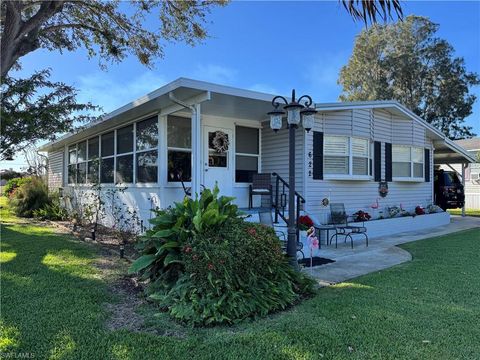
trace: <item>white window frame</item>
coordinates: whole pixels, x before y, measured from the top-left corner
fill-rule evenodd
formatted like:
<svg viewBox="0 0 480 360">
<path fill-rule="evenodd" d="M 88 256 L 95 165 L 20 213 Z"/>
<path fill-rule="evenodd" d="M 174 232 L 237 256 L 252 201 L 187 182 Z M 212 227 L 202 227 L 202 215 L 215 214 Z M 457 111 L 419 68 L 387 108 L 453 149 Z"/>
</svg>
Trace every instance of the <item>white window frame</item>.
<svg viewBox="0 0 480 360">
<path fill-rule="evenodd" d="M 258 173 L 261 173 L 261 134 L 262 128 L 255 126 L 249 126 L 244 124 L 234 123 L 234 152 L 233 156 L 234 160 L 233 177 L 234 187 L 247 187 L 252 183 L 244 182 L 236 182 L 236 156 L 257 157 L 257 165 Z M 258 139 L 259 153 L 257 154 L 246 153 L 236 152 L 236 145 L 237 141 L 236 130 L 237 127 L 253 128 L 258 130 Z"/>
<path fill-rule="evenodd" d="M 416 146 L 407 145 L 399 144 L 392 144 L 392 180 L 399 182 L 423 182 L 425 178 L 425 157 L 424 148 Z M 393 155 L 395 152 L 395 148 L 399 147 L 410 148 L 410 176 L 395 176 L 393 172 L 394 170 L 393 164 L 396 162 L 393 159 Z M 414 163 L 420 164 L 413 161 L 413 155 L 414 149 L 420 149 L 422 156 L 422 177 L 414 177 Z"/>
<path fill-rule="evenodd" d="M 168 157 L 169 151 L 183 152 L 192 154 L 192 147 L 193 139 L 191 139 L 191 144 L 190 148 L 186 148 L 172 147 L 168 146 L 168 119 L 169 115 L 180 117 L 187 119 L 191 122 L 191 118 L 187 117 L 188 116 L 180 115 L 169 114 L 165 116 L 165 137 L 164 135 L 165 143 L 165 173 L 163 174 L 164 178 L 162 181 L 165 187 L 182 187 L 181 182 L 179 181 L 168 181 Z M 184 181 L 185 186 L 191 186 L 191 181 Z M 191 160 L 192 162 L 192 157 Z"/>
<path fill-rule="evenodd" d="M 159 157 L 160 153 L 159 149 L 160 141 L 160 124 L 157 116 L 153 114 L 153 116 L 145 118 L 141 120 L 135 122 L 134 127 L 134 165 L 133 163 L 134 170 L 134 174 L 133 176 L 135 184 L 141 186 L 146 186 L 159 183 L 159 172 L 158 170 L 160 162 L 160 158 Z M 137 155 L 152 151 L 157 151 L 157 182 L 143 182 L 139 183 L 137 177 Z M 147 149 L 137 150 L 137 127 L 138 123 L 151 119 L 152 118 L 156 118 L 157 130 L 157 146 L 153 147 Z"/>
<path fill-rule="evenodd" d="M 339 137 L 348 139 L 348 148 L 349 170 L 348 174 L 330 174 L 325 171 L 325 161 L 323 163 L 323 178 L 329 180 L 370 180 L 373 178 L 371 174 L 372 158 L 372 147 L 371 140 L 368 138 L 355 136 L 339 135 L 331 135 L 325 134 L 323 138 L 330 137 Z M 364 157 L 362 156 L 354 156 L 352 149 L 353 149 L 353 139 L 358 139 L 362 140 L 367 141 L 368 145 L 367 146 L 368 151 L 367 160 L 367 175 L 353 175 L 353 157 Z M 325 149 L 325 140 L 324 138 L 323 151 L 323 158 L 325 159 L 325 156 L 336 156 L 332 155 L 326 154 Z"/>
</svg>

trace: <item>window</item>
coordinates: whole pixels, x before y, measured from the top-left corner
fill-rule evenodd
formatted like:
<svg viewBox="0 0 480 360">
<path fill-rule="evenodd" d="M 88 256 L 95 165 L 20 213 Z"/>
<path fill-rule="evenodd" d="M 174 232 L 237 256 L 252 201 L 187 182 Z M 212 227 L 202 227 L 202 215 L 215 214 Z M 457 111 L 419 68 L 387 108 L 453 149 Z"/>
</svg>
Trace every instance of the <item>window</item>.
<svg viewBox="0 0 480 360">
<path fill-rule="evenodd" d="M 235 131 L 235 149 L 236 153 L 235 160 L 235 181 L 238 183 L 247 183 L 252 182 L 252 176 L 258 173 L 259 153 L 259 129 L 247 127 L 236 126 Z"/>
<path fill-rule="evenodd" d="M 371 147 L 368 139 L 342 136 L 324 136 L 324 171 L 325 175 L 330 175 L 349 178 L 350 177 L 356 177 L 369 176 L 371 164 L 370 159 Z"/>
<path fill-rule="evenodd" d="M 398 145 L 392 145 L 392 171 L 393 177 L 400 178 L 423 178 L 424 174 L 424 152 L 423 148 L 414 147 Z"/>
<path fill-rule="evenodd" d="M 98 183 L 99 181 L 99 137 L 88 139 L 88 152 L 87 175 L 87 183 Z"/>
<path fill-rule="evenodd" d="M 168 161 L 167 180 L 170 182 L 187 181 L 191 181 L 191 119 L 175 116 L 167 116 L 167 135 Z"/>
<path fill-rule="evenodd" d="M 217 151 L 215 147 L 215 143 L 219 135 L 225 137 L 226 141 L 229 142 L 228 134 L 225 134 L 219 131 L 212 132 L 208 132 L 208 146 L 209 146 L 208 165 L 210 167 L 215 167 L 228 168 L 228 151 Z"/>
<path fill-rule="evenodd" d="M 115 180 L 116 183 L 133 183 L 133 145 L 134 147 L 133 138 L 133 124 L 119 129 L 116 132 L 116 151 Z"/>
<path fill-rule="evenodd" d="M 158 117 L 154 116 L 145 120 L 105 133 L 68 147 L 68 184 L 83 183 L 95 184 L 99 182 L 104 184 L 123 183 L 156 183 L 158 179 Z M 180 136 L 176 136 L 176 142 L 180 143 L 185 140 Z M 175 162 L 187 162 L 181 159 Z"/>
<path fill-rule="evenodd" d="M 157 149 L 158 143 L 158 120 L 156 116 L 149 119 L 136 123 L 136 183 L 156 183 L 158 179 L 158 153 Z"/>
<path fill-rule="evenodd" d="M 76 164 L 77 160 L 77 154 L 76 145 L 72 145 L 68 147 L 68 183 L 71 184 L 75 184 L 76 182 L 76 173 L 77 168 Z"/>
<path fill-rule="evenodd" d="M 100 172 L 100 183 L 114 183 L 114 155 L 115 149 L 114 142 L 115 144 L 114 137 L 115 133 L 113 131 L 108 133 L 101 135 L 101 149 Z"/>
</svg>

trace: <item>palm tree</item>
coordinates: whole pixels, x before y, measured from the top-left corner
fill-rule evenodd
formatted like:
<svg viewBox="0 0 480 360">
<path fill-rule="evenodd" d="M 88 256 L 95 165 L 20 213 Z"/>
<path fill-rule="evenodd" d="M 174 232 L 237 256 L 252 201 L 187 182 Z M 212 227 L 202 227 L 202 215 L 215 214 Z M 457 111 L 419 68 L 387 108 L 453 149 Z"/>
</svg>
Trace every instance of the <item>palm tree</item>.
<svg viewBox="0 0 480 360">
<path fill-rule="evenodd" d="M 403 19 L 403 12 L 401 7 L 400 0 L 339 0 L 347 11 L 353 18 L 355 20 L 359 20 L 364 21 L 366 25 L 369 23 L 376 23 L 378 18 L 384 21 L 394 18 L 392 16 L 393 11 L 399 19 Z"/>
</svg>

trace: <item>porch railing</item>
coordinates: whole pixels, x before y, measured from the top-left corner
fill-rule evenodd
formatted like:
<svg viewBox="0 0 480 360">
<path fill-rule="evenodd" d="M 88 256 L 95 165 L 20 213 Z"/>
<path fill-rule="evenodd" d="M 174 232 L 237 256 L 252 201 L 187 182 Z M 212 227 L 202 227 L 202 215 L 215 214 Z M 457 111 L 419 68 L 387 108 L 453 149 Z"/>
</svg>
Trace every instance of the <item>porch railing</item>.
<svg viewBox="0 0 480 360">
<path fill-rule="evenodd" d="M 274 202 L 273 207 L 275 211 L 275 218 L 274 222 L 278 224 L 279 217 L 288 224 L 288 215 L 286 214 L 288 207 L 287 195 L 289 190 L 289 185 L 279 174 L 275 172 L 271 174 L 275 177 L 275 190 Z M 306 202 L 302 195 L 295 191 L 295 200 L 296 204 L 295 215 L 295 222 L 296 226 L 297 238 L 298 239 L 299 234 L 298 221 L 300 216 L 300 212 L 302 209 L 302 205 Z"/>
</svg>

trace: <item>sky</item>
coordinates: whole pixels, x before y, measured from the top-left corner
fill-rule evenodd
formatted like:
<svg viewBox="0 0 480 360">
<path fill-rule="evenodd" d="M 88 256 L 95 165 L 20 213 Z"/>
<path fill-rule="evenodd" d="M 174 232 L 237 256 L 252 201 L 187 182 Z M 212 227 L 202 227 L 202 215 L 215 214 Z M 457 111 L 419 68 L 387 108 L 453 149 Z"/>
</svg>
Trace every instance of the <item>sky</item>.
<svg viewBox="0 0 480 360">
<path fill-rule="evenodd" d="M 274 1 L 257 2 L 235 1 L 224 7 L 215 8 L 208 17 L 207 28 L 210 36 L 203 43 L 193 47 L 180 43 L 170 43 L 166 45 L 164 58 L 156 60 L 153 70 L 142 66 L 133 56 L 118 64 L 111 64 L 105 72 L 98 67 L 98 59 L 88 59 L 84 50 L 62 53 L 38 50 L 23 57 L 21 76 L 29 76 L 37 69 L 52 68 L 52 80 L 62 81 L 78 88 L 78 100 L 82 102 L 88 101 L 101 106 L 105 112 L 111 111 L 180 77 L 185 77 L 264 92 L 286 95 L 294 88 L 300 93 L 310 94 L 315 102 L 330 102 L 337 101 L 342 88 L 337 84 L 339 69 L 347 63 L 353 48 L 355 37 L 364 27 L 363 23 L 353 21 L 337 0 L 304 2 Z M 404 15 L 414 14 L 423 16 L 440 25 L 437 36 L 447 40 L 454 48 L 457 55 L 464 58 L 468 70 L 480 73 L 480 1 L 402 1 Z M 480 134 L 480 99 L 474 106 L 473 114 L 467 119 L 467 124 L 473 126 L 475 133 Z M 0 165 L 0 167 L 18 169 L 25 165 L 23 157 L 18 155 L 14 160 Z M 472 92 L 480 98 L 480 87 L 476 86 Z M 157 18 L 153 14 L 147 24 L 154 24 Z"/>
</svg>

